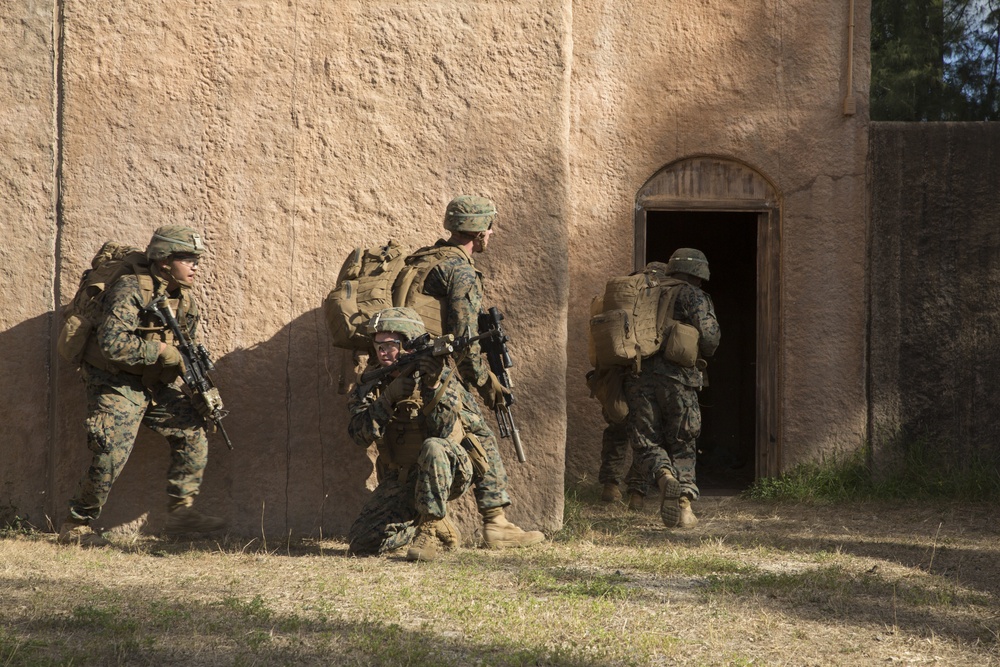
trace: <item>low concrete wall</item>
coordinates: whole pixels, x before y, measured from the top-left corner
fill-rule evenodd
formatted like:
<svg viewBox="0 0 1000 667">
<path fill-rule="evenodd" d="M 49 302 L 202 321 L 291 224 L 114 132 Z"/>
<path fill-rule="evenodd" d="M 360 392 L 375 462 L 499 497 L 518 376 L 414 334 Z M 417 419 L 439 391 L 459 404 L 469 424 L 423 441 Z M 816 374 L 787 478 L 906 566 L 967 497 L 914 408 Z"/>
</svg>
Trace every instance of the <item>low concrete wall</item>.
<svg viewBox="0 0 1000 667">
<path fill-rule="evenodd" d="M 960 463 L 974 454 L 1000 455 L 1000 422 L 996 411 L 1000 387 L 1000 213 L 1000 123 L 872 123 L 870 157 L 871 190 L 870 263 L 870 424 L 876 464 L 885 470 L 904 449 L 919 446 L 944 452 L 946 457 Z"/>
</svg>

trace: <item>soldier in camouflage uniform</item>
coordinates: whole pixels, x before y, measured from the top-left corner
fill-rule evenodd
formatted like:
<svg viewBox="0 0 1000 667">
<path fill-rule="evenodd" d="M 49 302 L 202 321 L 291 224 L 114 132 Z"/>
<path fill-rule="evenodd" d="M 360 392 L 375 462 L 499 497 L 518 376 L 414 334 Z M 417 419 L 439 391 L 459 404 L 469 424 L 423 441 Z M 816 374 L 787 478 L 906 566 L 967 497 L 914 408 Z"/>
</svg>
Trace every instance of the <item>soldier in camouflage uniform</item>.
<svg viewBox="0 0 1000 667">
<path fill-rule="evenodd" d="M 182 360 L 168 327 L 143 309 L 153 297 L 165 294 L 193 340 L 197 338 L 198 311 L 190 292 L 205 245 L 196 231 L 181 225 L 166 225 L 156 230 L 147 248 L 148 265 L 135 266 L 136 273 L 123 275 L 94 302 L 91 319 L 97 323 L 88 341 L 81 366 L 87 397 L 87 444 L 94 456 L 69 505 L 69 512 L 60 529 L 58 542 L 86 546 L 103 546 L 109 543 L 89 525 L 99 517 L 113 484 L 130 456 L 140 423 L 165 437 L 172 452 L 167 478 L 168 514 L 167 533 L 208 532 L 226 527 L 222 519 L 201 514 L 191 506 L 200 487 L 207 460 L 207 442 L 204 419 L 178 385 Z"/>
<path fill-rule="evenodd" d="M 412 561 L 433 560 L 439 545 L 454 549 L 461 540 L 457 530 L 447 516 L 447 502 L 461 496 L 470 487 L 474 477 L 489 468 L 491 458 L 499 459 L 492 436 L 477 412 L 467 407 L 476 403 L 451 368 L 445 366 L 445 357 L 427 356 L 414 368 L 405 368 L 377 380 L 359 384 L 349 398 L 349 433 L 357 444 L 364 447 L 377 443 L 379 483 L 349 531 L 350 552 L 357 554 L 385 553 L 410 544 L 405 558 Z M 379 364 L 384 367 L 395 364 L 404 343 L 426 332 L 416 311 L 402 306 L 378 312 L 368 326 Z"/>
<path fill-rule="evenodd" d="M 478 333 L 478 317 L 483 305 L 483 276 L 475 267 L 473 254 L 486 252 L 493 232 L 496 210 L 493 201 L 481 197 L 462 195 L 453 199 L 446 207 L 444 226 L 450 233 L 449 238 L 414 252 L 407 260 L 408 268 L 414 269 L 401 295 L 407 306 L 414 307 L 432 334 L 474 335 Z M 490 468 L 473 484 L 477 505 L 484 522 L 484 540 L 492 548 L 521 547 L 536 544 L 545 539 L 540 531 L 524 531 L 505 517 L 504 508 L 511 503 L 507 491 L 507 476 L 499 455 L 491 456 Z M 459 378 L 467 390 L 475 389 L 490 410 L 509 393 L 484 362 L 479 346 L 476 342 L 458 361 Z M 488 427 L 476 402 L 472 401 L 466 406 L 489 435 L 488 440 L 496 451 L 496 438 Z"/>
<path fill-rule="evenodd" d="M 646 479 L 655 480 L 660 490 L 660 514 L 665 526 L 688 528 L 696 525 L 697 519 L 691 509 L 691 501 L 699 498 L 699 492 L 695 478 L 696 442 L 701 430 L 701 416 L 697 393 L 703 384 L 702 372 L 698 366 L 684 367 L 667 360 L 663 354 L 657 353 L 642 361 L 641 374 L 631 374 L 626 377 L 624 388 L 629 409 L 627 420 L 629 440 L 633 448 L 633 454 Z M 675 300 L 674 319 L 697 328 L 699 358 L 710 357 L 717 349 L 720 339 L 720 330 L 711 299 L 701 288 L 702 281 L 709 280 L 709 263 L 701 250 L 682 248 L 674 252 L 666 266 L 666 274 L 685 281 Z"/>
</svg>

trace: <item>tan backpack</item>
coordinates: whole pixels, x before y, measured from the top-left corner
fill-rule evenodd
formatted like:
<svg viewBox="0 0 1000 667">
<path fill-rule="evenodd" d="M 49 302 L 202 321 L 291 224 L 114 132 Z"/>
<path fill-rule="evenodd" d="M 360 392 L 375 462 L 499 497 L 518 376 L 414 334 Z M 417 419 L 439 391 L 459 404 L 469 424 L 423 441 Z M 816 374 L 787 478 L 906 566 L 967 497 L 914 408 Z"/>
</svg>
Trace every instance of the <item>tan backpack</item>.
<svg viewBox="0 0 1000 667">
<path fill-rule="evenodd" d="M 138 277 L 144 303 L 148 304 L 152 298 L 154 290 L 152 278 L 149 272 L 149 262 L 142 249 L 108 240 L 91 260 L 91 267 L 82 274 L 77 292 L 63 311 L 64 323 L 57 341 L 57 350 L 63 358 L 78 365 L 83 358 L 92 332 L 99 322 L 101 315 L 99 297 L 114 285 L 121 276 L 132 273 Z"/>
<path fill-rule="evenodd" d="M 637 272 L 626 276 L 610 278 L 600 301 L 601 311 L 590 318 L 590 332 L 593 349 L 592 359 L 597 367 L 633 366 L 637 371 L 641 369 L 641 360 L 663 349 L 666 357 L 675 363 L 694 366 L 692 355 L 697 356 L 697 328 L 677 322 L 673 317 L 674 305 L 683 281 L 673 278 L 659 279 L 651 273 Z M 596 298 L 592 306 L 592 312 L 596 309 L 598 302 Z M 695 334 L 691 345 L 691 332 Z"/>
<path fill-rule="evenodd" d="M 435 337 L 443 335 L 447 304 L 445 300 L 424 294 L 424 284 L 431 271 L 441 262 L 451 256 L 466 257 L 464 251 L 454 246 L 436 245 L 416 252 L 406 258 L 406 265 L 400 272 L 393 290 L 393 305 L 411 307 L 419 314 L 428 333 Z"/>
<path fill-rule="evenodd" d="M 393 306 L 393 285 L 404 264 L 406 257 L 400 245 L 391 239 L 386 245 L 369 249 L 355 248 L 348 256 L 341 268 L 336 285 L 324 300 L 323 307 L 333 346 L 350 350 L 367 351 L 371 345 L 366 333 L 366 325 L 376 312 Z"/>
</svg>

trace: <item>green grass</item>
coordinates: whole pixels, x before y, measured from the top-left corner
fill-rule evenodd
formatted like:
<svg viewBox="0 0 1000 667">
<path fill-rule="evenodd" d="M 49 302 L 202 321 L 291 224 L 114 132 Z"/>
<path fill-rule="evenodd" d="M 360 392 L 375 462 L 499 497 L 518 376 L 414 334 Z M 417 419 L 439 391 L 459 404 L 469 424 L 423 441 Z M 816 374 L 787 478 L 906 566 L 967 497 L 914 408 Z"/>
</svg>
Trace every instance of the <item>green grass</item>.
<svg viewBox="0 0 1000 667">
<path fill-rule="evenodd" d="M 818 463 L 808 463 L 797 466 L 779 477 L 758 479 L 744 494 L 749 498 L 761 500 L 836 502 L 859 500 L 944 499 L 974 502 L 1000 500 L 1000 455 L 985 454 L 957 457 L 947 449 L 933 447 L 921 440 L 907 447 L 900 457 L 896 469 L 876 475 L 869 464 L 869 450 L 865 447 L 845 456 L 835 456 Z"/>
</svg>

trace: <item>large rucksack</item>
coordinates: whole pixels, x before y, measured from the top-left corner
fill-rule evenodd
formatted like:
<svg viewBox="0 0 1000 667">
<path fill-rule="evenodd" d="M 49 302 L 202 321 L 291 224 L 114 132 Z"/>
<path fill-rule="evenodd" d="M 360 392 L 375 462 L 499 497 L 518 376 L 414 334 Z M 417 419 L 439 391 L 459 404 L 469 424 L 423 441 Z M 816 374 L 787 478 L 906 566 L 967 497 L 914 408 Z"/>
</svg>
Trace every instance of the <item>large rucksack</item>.
<svg viewBox="0 0 1000 667">
<path fill-rule="evenodd" d="M 401 247 L 391 239 L 386 245 L 369 249 L 355 248 L 348 256 L 341 268 L 336 285 L 324 300 L 323 307 L 333 346 L 350 350 L 367 351 L 371 345 L 366 333 L 366 325 L 376 312 L 393 306 L 393 285 L 404 264 L 406 257 Z"/>
<path fill-rule="evenodd" d="M 91 267 L 82 274 L 77 292 L 63 311 L 64 323 L 57 341 L 57 350 L 63 358 L 77 365 L 82 361 L 92 332 L 99 322 L 101 315 L 100 297 L 117 282 L 120 277 L 127 274 L 134 274 L 138 277 L 144 303 L 150 303 L 154 290 L 148 259 L 140 248 L 108 240 L 91 260 Z"/>
<path fill-rule="evenodd" d="M 393 305 L 413 308 L 420 316 L 428 333 L 434 336 L 444 335 L 447 303 L 445 299 L 437 298 L 424 293 L 425 281 L 435 267 L 449 257 L 466 257 L 465 252 L 456 246 L 444 245 L 435 245 L 415 252 L 406 258 L 404 267 L 397 278 L 393 291 Z"/>
<path fill-rule="evenodd" d="M 604 293 L 592 306 L 592 311 L 601 310 L 590 318 L 590 332 L 593 350 L 592 361 L 596 367 L 629 366 L 641 369 L 641 360 L 663 349 L 666 357 L 675 363 L 693 366 L 697 352 L 697 328 L 677 322 L 673 317 L 675 302 L 684 281 L 674 278 L 659 278 L 651 272 L 636 272 L 627 276 L 611 278 L 607 283 Z M 691 339 L 692 331 L 694 335 L 693 346 Z"/>
</svg>

